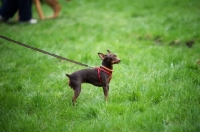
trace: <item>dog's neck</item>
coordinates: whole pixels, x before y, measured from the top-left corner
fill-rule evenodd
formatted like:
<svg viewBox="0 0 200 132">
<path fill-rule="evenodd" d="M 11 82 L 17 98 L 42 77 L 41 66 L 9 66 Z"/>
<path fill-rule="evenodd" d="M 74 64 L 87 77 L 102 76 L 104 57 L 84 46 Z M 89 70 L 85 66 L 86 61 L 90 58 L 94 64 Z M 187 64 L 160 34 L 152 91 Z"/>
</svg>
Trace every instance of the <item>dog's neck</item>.
<svg viewBox="0 0 200 132">
<path fill-rule="evenodd" d="M 102 67 L 103 66 L 111 70 L 113 70 L 113 68 L 112 64 L 107 64 L 104 60 L 102 63 Z"/>
<path fill-rule="evenodd" d="M 102 65 L 101 67 L 105 69 L 107 71 L 112 73 L 114 70 L 108 68 Z"/>
</svg>

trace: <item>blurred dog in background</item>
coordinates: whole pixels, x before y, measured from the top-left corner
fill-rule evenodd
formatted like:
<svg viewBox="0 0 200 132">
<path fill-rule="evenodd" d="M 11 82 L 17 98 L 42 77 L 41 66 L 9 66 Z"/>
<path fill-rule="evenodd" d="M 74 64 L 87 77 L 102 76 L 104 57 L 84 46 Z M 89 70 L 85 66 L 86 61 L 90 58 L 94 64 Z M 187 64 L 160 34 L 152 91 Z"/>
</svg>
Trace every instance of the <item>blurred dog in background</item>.
<svg viewBox="0 0 200 132">
<path fill-rule="evenodd" d="M 59 4 L 58 0 L 44 0 L 44 2 L 48 4 L 52 9 L 53 11 L 53 15 L 49 17 L 45 17 L 41 7 L 41 1 L 39 0 L 34 0 L 36 7 L 39 17 L 39 18 L 43 20 L 47 18 L 47 19 L 50 18 L 57 18 L 59 15 L 61 9 L 61 5 Z M 71 0 L 67 0 L 65 1 L 69 1 Z"/>
</svg>

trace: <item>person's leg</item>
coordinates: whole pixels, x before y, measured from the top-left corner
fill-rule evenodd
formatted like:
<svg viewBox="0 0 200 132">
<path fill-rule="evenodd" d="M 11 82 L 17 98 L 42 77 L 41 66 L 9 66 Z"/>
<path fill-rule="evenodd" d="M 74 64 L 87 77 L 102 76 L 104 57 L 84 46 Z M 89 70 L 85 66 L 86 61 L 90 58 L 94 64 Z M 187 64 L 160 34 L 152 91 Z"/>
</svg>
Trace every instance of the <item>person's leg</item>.
<svg viewBox="0 0 200 132">
<path fill-rule="evenodd" d="M 5 21 L 14 16 L 14 15 L 17 11 L 18 7 L 18 0 L 4 0 L 4 2 L 1 8 L 0 9 L 0 15 Z"/>
<path fill-rule="evenodd" d="M 22 22 L 31 20 L 32 16 L 32 9 L 31 11 L 32 7 L 32 0 L 19 0 L 19 4 L 18 2 L 19 6 L 19 21 L 21 21 Z"/>
</svg>

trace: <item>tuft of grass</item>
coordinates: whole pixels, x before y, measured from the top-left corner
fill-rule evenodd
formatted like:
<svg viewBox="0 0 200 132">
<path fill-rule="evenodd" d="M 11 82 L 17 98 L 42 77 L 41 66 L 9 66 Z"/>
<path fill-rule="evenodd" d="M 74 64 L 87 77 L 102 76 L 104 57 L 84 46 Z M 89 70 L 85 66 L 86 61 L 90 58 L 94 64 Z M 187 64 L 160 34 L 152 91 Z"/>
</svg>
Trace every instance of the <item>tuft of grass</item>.
<svg viewBox="0 0 200 132">
<path fill-rule="evenodd" d="M 110 84 L 109 98 L 108 102 L 104 102 L 103 92 L 102 88 L 98 88 L 88 84 L 83 84 L 81 93 L 77 101 L 77 105 L 75 108 L 71 102 L 73 91 L 68 85 L 68 79 L 65 75 L 84 68 L 69 62 L 60 60 L 20 46 L 2 39 L 0 41 L 0 131 L 31 131 L 67 131 L 71 132 L 84 131 L 90 132 L 115 131 L 120 131 L 124 132 L 131 131 L 175 131 L 196 132 L 200 131 L 200 66 L 197 62 L 200 58 L 200 13 L 198 0 L 162 0 L 158 1 L 154 0 L 150 1 L 146 0 L 137 1 L 131 0 L 99 1 L 83 0 L 68 2 L 60 1 L 62 8 L 61 15 L 56 19 L 40 21 L 35 25 L 21 25 L 16 22 L 11 25 L 0 23 L 0 35 L 2 35 L 29 45 L 82 63 L 94 66 L 98 66 L 102 63 L 97 54 L 99 52 L 104 52 L 108 49 L 117 54 L 122 61 L 114 67 L 113 77 Z M 44 3 L 42 6 L 44 12 L 47 16 L 52 13 L 51 9 Z M 33 17 L 38 18 L 34 4 L 33 6 Z"/>
</svg>

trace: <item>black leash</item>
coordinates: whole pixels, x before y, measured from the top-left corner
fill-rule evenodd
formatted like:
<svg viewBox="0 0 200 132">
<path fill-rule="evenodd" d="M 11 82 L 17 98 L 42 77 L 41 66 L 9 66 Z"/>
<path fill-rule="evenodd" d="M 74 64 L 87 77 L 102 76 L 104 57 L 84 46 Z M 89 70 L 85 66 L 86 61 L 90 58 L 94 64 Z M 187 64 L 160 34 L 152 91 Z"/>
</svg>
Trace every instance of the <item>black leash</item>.
<svg viewBox="0 0 200 132">
<path fill-rule="evenodd" d="M 77 62 L 73 60 L 68 59 L 61 56 L 59 56 L 55 54 L 50 53 L 40 49 L 33 47 L 23 43 L 19 42 L 16 41 L 1 35 L 0 34 L 0 38 L 1 38 L 14 43 L 22 46 L 28 48 L 42 53 L 45 54 L 55 57 L 62 60 L 68 61 L 72 63 L 74 63 L 78 65 L 87 67 L 92 68 L 91 66 L 78 62 Z"/>
</svg>

